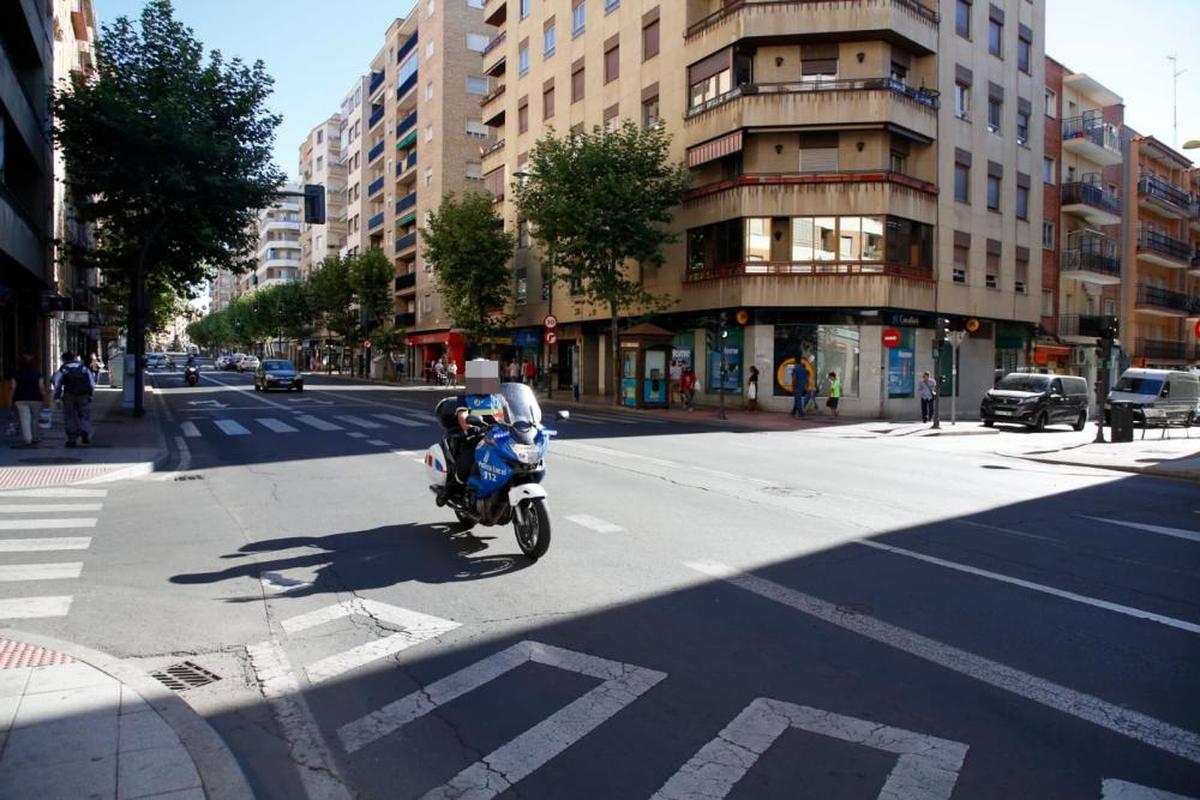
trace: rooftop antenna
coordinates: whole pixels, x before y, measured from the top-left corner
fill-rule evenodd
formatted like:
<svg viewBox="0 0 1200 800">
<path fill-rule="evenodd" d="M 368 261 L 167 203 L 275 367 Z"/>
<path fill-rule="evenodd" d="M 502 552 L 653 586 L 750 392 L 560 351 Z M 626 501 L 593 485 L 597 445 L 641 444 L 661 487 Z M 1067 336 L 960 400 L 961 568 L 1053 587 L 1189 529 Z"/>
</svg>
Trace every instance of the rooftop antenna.
<svg viewBox="0 0 1200 800">
<path fill-rule="evenodd" d="M 1177 69 L 1177 56 L 1173 54 L 1166 57 L 1171 63 L 1172 79 L 1173 101 L 1173 141 L 1172 146 L 1178 149 L 1177 114 L 1177 78 L 1186 72 L 1186 69 L 1181 70 Z"/>
</svg>

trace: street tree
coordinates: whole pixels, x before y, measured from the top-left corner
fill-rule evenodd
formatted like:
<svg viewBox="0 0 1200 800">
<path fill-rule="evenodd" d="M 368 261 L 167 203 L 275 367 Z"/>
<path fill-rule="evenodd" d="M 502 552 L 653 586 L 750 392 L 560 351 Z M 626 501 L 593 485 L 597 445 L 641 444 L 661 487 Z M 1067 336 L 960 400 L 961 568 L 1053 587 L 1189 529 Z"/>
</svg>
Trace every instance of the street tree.
<svg viewBox="0 0 1200 800">
<path fill-rule="evenodd" d="M 365 332 L 383 325 L 393 307 L 393 289 L 394 267 L 380 248 L 372 248 L 364 253 L 350 259 L 349 276 L 355 299 L 361 311 L 362 326 Z"/>
<path fill-rule="evenodd" d="M 203 349 L 211 351 L 220 350 L 229 344 L 233 339 L 228 317 L 225 312 L 214 312 L 188 324 L 186 332 L 193 343 Z"/>
<path fill-rule="evenodd" d="M 535 144 L 529 156 L 528 174 L 514 184 L 519 217 L 528 222 L 552 281 L 571 284 L 580 301 L 609 310 L 612 380 L 615 398 L 619 403 L 620 367 L 618 339 L 622 316 L 635 310 L 645 313 L 665 308 L 669 301 L 646 290 L 641 281 L 641 268 L 659 266 L 664 260 L 664 247 L 679 238 L 667 228 L 673 207 L 679 205 L 688 186 L 687 168 L 669 160 L 670 138 L 661 125 L 643 129 L 629 120 L 615 129 L 598 127 L 559 138 L 552 132 Z"/>
<path fill-rule="evenodd" d="M 327 256 L 319 267 L 310 273 L 306 285 L 314 318 L 326 330 L 342 338 L 343 344 L 352 343 L 359 331 L 359 313 L 355 305 L 355 293 L 351 278 L 350 259 L 336 256 Z"/>
<path fill-rule="evenodd" d="M 285 176 L 270 162 L 274 131 L 281 119 L 264 108 L 273 82 L 260 61 L 248 66 L 239 59 L 227 60 L 217 50 L 207 54 L 190 29 L 175 19 L 170 0 L 149 0 L 136 24 L 125 16 L 104 27 L 95 44 L 96 69 L 92 74 L 72 73 L 70 84 L 54 94 L 55 135 L 65 157 L 68 188 L 84 221 L 98 223 L 95 250 L 74 255 L 87 265 L 101 267 L 108 276 L 123 275 L 129 291 L 127 334 L 130 352 L 139 359 L 144 357 L 149 288 L 164 285 L 181 293 L 223 267 L 240 273 L 250 264 L 254 251 L 252 224 L 255 210 L 270 205 Z M 143 373 L 135 369 L 134 415 L 143 414 Z"/>
<path fill-rule="evenodd" d="M 513 276 L 509 266 L 515 243 L 514 235 L 504 230 L 504 221 L 494 213 L 492 197 L 474 191 L 457 198 L 452 194 L 446 195 L 437 211 L 432 214 L 423 233 L 423 258 L 433 266 L 434 278 L 444 306 L 454 326 L 462 330 L 469 340 L 478 342 L 508 327 L 512 318 L 508 311 L 513 295 Z"/>
</svg>

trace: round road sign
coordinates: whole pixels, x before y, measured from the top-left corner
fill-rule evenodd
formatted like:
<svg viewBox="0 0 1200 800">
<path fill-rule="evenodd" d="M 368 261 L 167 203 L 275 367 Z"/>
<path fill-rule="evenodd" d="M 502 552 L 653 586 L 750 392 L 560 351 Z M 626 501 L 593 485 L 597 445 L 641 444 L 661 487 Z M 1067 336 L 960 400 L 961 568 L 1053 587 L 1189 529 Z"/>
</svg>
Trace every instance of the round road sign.
<svg viewBox="0 0 1200 800">
<path fill-rule="evenodd" d="M 885 347 L 892 348 L 899 346 L 901 341 L 900 332 L 895 328 L 891 327 L 883 328 L 882 337 L 882 342 Z"/>
<path fill-rule="evenodd" d="M 361 346 L 365 349 L 370 349 L 372 345 L 370 340 L 364 340 Z"/>
<path fill-rule="evenodd" d="M 544 335 L 544 339 L 547 345 L 554 345 L 557 341 L 557 334 L 551 330 L 547 330 Z"/>
<path fill-rule="evenodd" d="M 550 314 L 544 318 L 544 327 L 549 330 L 556 328 L 558 321 L 554 315 Z"/>
</svg>

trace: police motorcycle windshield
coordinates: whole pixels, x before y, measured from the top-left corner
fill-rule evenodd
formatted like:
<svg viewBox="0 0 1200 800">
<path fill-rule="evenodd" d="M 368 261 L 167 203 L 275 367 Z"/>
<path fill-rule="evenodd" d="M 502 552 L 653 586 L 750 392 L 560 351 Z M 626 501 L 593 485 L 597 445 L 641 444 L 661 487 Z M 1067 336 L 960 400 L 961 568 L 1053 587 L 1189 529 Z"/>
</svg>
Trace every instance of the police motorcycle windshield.
<svg viewBox="0 0 1200 800">
<path fill-rule="evenodd" d="M 510 410 L 510 429 L 515 439 L 522 444 L 533 444 L 541 423 L 542 415 L 540 406 L 531 388 L 527 385 L 519 383 L 506 383 L 501 385 L 501 392 Z"/>
</svg>

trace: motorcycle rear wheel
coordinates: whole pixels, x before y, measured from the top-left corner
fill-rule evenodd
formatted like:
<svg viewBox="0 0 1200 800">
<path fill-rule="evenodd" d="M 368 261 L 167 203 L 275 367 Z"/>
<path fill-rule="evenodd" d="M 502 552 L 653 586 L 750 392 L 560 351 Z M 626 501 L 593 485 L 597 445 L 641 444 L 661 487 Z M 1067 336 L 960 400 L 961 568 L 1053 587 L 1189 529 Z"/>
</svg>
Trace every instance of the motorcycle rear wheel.
<svg viewBox="0 0 1200 800">
<path fill-rule="evenodd" d="M 547 552 L 550 543 L 551 531 L 550 518 L 543 499 L 536 498 L 522 502 L 522 514 L 514 516 L 513 524 L 518 544 L 524 554 L 532 560 L 537 560 Z M 519 521 L 522 517 L 525 521 L 524 525 Z"/>
<path fill-rule="evenodd" d="M 455 514 L 459 523 L 466 528 L 471 528 L 476 524 L 476 520 L 472 517 L 461 510 L 455 509 Z"/>
</svg>

